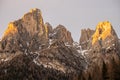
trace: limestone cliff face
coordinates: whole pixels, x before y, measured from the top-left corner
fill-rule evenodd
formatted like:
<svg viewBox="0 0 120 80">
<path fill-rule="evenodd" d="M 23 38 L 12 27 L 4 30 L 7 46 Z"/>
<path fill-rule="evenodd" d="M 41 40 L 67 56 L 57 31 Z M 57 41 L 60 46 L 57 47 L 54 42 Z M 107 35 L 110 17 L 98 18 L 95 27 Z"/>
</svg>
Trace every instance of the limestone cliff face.
<svg viewBox="0 0 120 80">
<path fill-rule="evenodd" d="M 72 45 L 73 41 L 72 36 L 71 38 L 71 33 L 62 25 L 58 25 L 54 30 L 53 28 L 52 34 L 51 32 L 50 36 L 52 39 L 56 39 L 62 41 L 71 45 Z"/>
<path fill-rule="evenodd" d="M 1 42 L 2 42 L 2 47 L 4 51 L 19 50 L 25 51 L 25 49 L 34 50 L 38 50 L 40 46 L 38 45 L 44 44 L 44 45 L 46 44 L 47 46 L 48 42 L 48 30 L 44 25 L 44 24 L 41 11 L 38 9 L 32 9 L 31 11 L 27 13 L 20 19 L 13 22 L 9 23 L 8 28 L 5 32 Z M 14 48 L 12 48 L 11 45 L 13 46 L 17 46 Z M 36 45 L 33 44 L 38 44 Z"/>
<path fill-rule="evenodd" d="M 31 9 L 31 11 L 27 13 L 20 19 L 16 21 L 9 23 L 8 28 L 5 32 L 4 37 L 7 37 L 5 36 L 11 34 L 9 33 L 13 33 L 17 32 L 18 33 L 19 34 L 26 31 L 26 33 L 27 31 L 29 35 L 30 34 L 32 36 L 39 33 L 39 35 L 43 35 L 45 33 L 45 29 L 43 20 L 41 11 L 38 9 Z M 16 31 L 20 31 L 22 32 L 18 32 Z M 12 34 L 14 35 L 16 34 Z"/>
<path fill-rule="evenodd" d="M 10 52 L 18 50 L 25 51 L 33 51 L 45 48 L 49 46 L 49 41 L 51 34 L 52 36 L 52 38 L 60 41 L 66 42 L 70 44 L 72 44 L 73 40 L 71 36 L 71 33 L 68 31 L 67 30 L 64 26 L 60 25 L 57 28 L 53 29 L 52 30 L 52 26 L 48 23 L 46 23 L 44 24 L 41 11 L 38 9 L 31 9 L 30 12 L 26 13 L 22 18 L 13 22 L 9 23 L 7 30 L 5 32 L 1 42 L 1 50 L 4 51 Z M 14 46 L 16 47 L 11 47 Z"/>
<path fill-rule="evenodd" d="M 81 30 L 81 34 L 80 41 L 79 42 L 82 48 L 82 49 L 86 49 L 90 48 L 91 44 L 92 35 L 93 35 L 95 31 L 88 28 L 89 29 L 83 29 Z"/>
<path fill-rule="evenodd" d="M 101 45 L 105 47 L 107 47 L 113 45 L 118 45 L 118 38 L 110 22 L 106 21 L 102 22 L 101 22 L 97 25 L 96 30 L 92 37 L 92 44 L 94 47 L 98 46 L 99 46 L 99 42 L 101 41 Z M 95 45 L 96 45 L 97 46 L 95 46 Z"/>
</svg>

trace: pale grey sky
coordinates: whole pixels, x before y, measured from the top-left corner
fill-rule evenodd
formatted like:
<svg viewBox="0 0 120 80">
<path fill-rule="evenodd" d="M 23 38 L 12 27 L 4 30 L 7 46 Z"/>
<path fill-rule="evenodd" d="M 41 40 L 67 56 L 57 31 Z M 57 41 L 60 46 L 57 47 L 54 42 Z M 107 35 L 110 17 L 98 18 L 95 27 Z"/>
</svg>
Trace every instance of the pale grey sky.
<svg viewBox="0 0 120 80">
<path fill-rule="evenodd" d="M 95 28 L 98 23 L 98 22 L 107 20 L 111 22 L 113 26 L 119 37 L 120 37 L 120 0 L 0 0 L 0 37 L 2 36 L 5 29 L 6 29 L 9 22 L 16 20 L 20 18 L 32 8 L 37 8 L 41 9 L 44 21 L 44 22 L 48 22 L 54 27 L 55 27 L 59 24 L 61 24 L 65 26 L 72 34 L 73 37 L 75 41 L 78 41 L 80 37 L 80 30 L 84 28 L 88 28 L 95 29 Z"/>
</svg>

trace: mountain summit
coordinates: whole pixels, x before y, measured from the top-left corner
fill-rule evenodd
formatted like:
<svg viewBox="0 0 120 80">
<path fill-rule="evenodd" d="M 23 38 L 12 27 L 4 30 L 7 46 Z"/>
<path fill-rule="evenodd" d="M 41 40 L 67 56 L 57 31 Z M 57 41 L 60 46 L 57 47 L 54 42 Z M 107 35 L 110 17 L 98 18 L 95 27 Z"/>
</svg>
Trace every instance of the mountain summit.
<svg viewBox="0 0 120 80">
<path fill-rule="evenodd" d="M 112 43 L 117 45 L 118 43 L 118 38 L 115 32 L 115 31 L 112 26 L 110 22 L 106 21 L 102 22 L 101 22 L 97 25 L 96 30 L 92 37 L 92 45 L 93 45 L 97 44 L 100 40 L 101 38 L 102 44 L 100 45 L 106 46 L 104 45 L 109 46 L 111 43 L 112 45 Z M 109 45 L 107 45 L 108 43 Z"/>
<path fill-rule="evenodd" d="M 39 9 L 35 8 L 36 9 L 32 9 L 27 13 L 20 19 L 9 23 L 7 28 L 0 42 L 0 80 L 119 80 L 120 78 L 120 69 L 119 71 L 120 63 L 120 41 L 117 36 L 110 22 L 106 21 L 105 22 L 101 22 L 97 25 L 96 30 L 86 29 L 82 29 L 81 32 L 80 42 L 78 43 L 73 41 L 70 31 L 67 30 L 64 26 L 60 24 L 55 28 L 52 27 L 49 22 L 44 23 L 42 16 L 42 12 Z"/>
</svg>

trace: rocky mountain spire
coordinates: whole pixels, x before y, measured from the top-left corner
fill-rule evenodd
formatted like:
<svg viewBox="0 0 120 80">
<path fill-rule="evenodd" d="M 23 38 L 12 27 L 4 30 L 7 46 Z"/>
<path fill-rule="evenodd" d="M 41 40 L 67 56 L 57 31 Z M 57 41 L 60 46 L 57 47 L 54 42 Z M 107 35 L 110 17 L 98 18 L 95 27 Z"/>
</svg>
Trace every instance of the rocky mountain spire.
<svg viewBox="0 0 120 80">
<path fill-rule="evenodd" d="M 119 42 L 118 44 L 118 38 L 115 32 L 115 31 L 112 26 L 110 22 L 106 21 L 98 23 L 98 24 L 96 28 L 95 32 L 92 36 L 92 45 L 95 49 L 95 47 L 99 47 L 102 46 L 104 48 L 115 46 L 118 47 Z"/>
<path fill-rule="evenodd" d="M 95 31 L 93 30 L 88 29 L 86 30 L 87 29 L 81 30 L 80 44 L 83 49 L 88 49 L 92 48 L 96 50 L 102 48 L 106 48 L 114 46 L 116 46 L 117 49 L 119 45 L 118 38 L 115 31 L 112 26 L 110 22 L 109 21 L 106 21 L 98 23 L 97 27 L 96 25 L 96 30 Z"/>
<path fill-rule="evenodd" d="M 72 45 L 73 41 L 71 34 L 63 25 L 58 25 L 54 30 L 53 28 L 52 34 L 51 32 L 50 36 L 52 39 L 56 39 L 64 42 L 68 44 Z"/>
<path fill-rule="evenodd" d="M 79 42 L 83 50 L 84 48 L 84 50 L 90 48 L 91 44 L 92 35 L 93 35 L 95 31 L 88 28 L 89 29 L 82 29 L 81 32 L 81 36 Z"/>
<path fill-rule="evenodd" d="M 51 34 L 52 33 L 53 29 L 50 23 L 46 22 L 44 25 L 46 29 L 47 34 L 46 35 L 48 38 L 50 33 Z"/>
<path fill-rule="evenodd" d="M 2 48 L 4 51 L 19 50 L 25 51 L 25 49 L 34 50 L 38 50 L 40 46 L 38 45 L 44 44 L 44 45 L 46 44 L 47 46 L 48 42 L 48 31 L 46 27 L 45 28 L 44 24 L 41 11 L 40 10 L 35 8 L 36 9 L 31 9 L 30 12 L 26 13 L 22 18 L 13 22 L 9 23 L 7 30 L 5 32 L 1 42 L 2 46 Z M 14 50 L 12 46 L 16 46 Z"/>
</svg>

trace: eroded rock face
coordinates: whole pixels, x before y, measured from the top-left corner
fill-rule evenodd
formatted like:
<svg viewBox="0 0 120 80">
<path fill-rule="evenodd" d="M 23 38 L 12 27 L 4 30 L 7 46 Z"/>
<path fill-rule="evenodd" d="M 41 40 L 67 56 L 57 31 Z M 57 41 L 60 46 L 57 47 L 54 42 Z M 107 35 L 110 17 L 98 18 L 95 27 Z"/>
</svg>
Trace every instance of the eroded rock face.
<svg viewBox="0 0 120 80">
<path fill-rule="evenodd" d="M 4 51 L 14 51 L 19 50 L 23 51 L 28 50 L 38 50 L 40 46 L 38 45 L 46 44 L 47 46 L 48 42 L 48 30 L 44 25 L 44 24 L 41 12 L 39 9 L 32 9 L 31 11 L 23 16 L 24 17 L 14 22 L 9 23 L 8 28 L 5 32 L 1 42 L 2 43 L 2 47 Z M 15 48 L 12 47 L 15 46 Z"/>
<path fill-rule="evenodd" d="M 110 22 L 106 21 L 102 22 L 101 22 L 97 25 L 96 30 L 92 37 L 92 43 L 93 47 L 101 46 L 105 48 L 106 48 L 113 45 L 118 46 L 118 38 Z"/>
<path fill-rule="evenodd" d="M 80 41 L 79 42 L 82 48 L 82 49 L 86 49 L 90 48 L 91 44 L 92 35 L 93 35 L 95 31 L 88 28 L 89 29 L 83 29 L 81 30 L 81 34 Z"/>
<path fill-rule="evenodd" d="M 62 41 L 71 45 L 72 45 L 73 41 L 72 36 L 71 38 L 71 34 L 63 25 L 59 25 L 54 29 L 53 30 L 51 34 L 50 35 L 51 40 L 52 39 L 56 39 L 60 41 Z"/>
<path fill-rule="evenodd" d="M 47 28 L 48 35 L 48 37 L 51 32 L 52 34 L 53 29 L 50 23 L 46 22 L 45 24 L 46 30 Z"/>
</svg>

